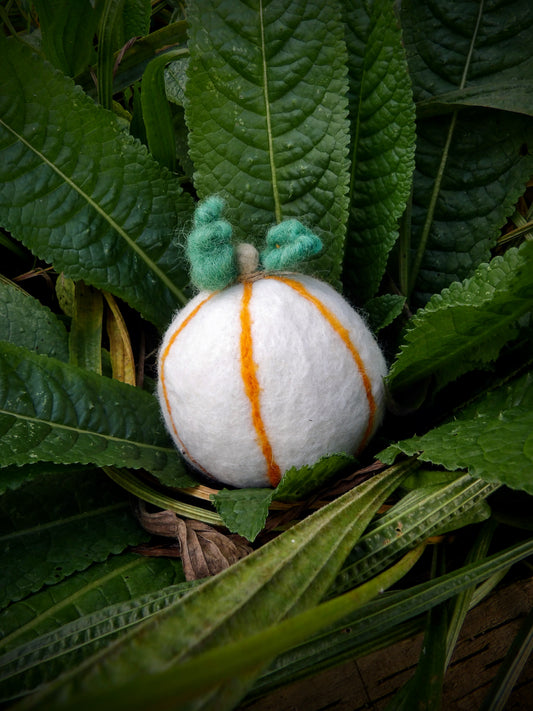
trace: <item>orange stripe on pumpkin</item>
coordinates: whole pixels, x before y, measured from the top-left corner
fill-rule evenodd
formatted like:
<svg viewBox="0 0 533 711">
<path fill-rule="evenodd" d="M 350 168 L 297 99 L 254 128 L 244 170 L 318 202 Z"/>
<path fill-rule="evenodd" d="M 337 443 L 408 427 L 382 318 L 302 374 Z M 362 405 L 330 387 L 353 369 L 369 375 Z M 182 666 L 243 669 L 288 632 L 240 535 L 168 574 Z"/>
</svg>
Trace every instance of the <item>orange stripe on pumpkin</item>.
<svg viewBox="0 0 533 711">
<path fill-rule="evenodd" d="M 217 292 L 213 292 L 197 305 L 178 327 L 171 337 L 161 356 L 160 369 L 160 379 L 165 403 L 170 419 L 174 433 L 183 451 L 190 461 L 203 472 L 207 473 L 205 469 L 190 455 L 177 430 L 172 413 L 165 378 L 165 362 L 168 355 L 178 336 L 196 315 L 200 310 Z"/>
<path fill-rule="evenodd" d="M 360 355 L 356 348 L 352 342 L 348 331 L 342 324 L 335 314 L 331 311 L 315 296 L 304 287 L 300 282 L 291 280 L 280 276 L 271 275 L 264 278 L 273 279 L 282 282 L 291 288 L 314 305 L 342 340 L 348 349 L 361 376 L 369 409 L 369 413 L 368 422 L 359 449 L 360 452 L 365 446 L 373 431 L 376 414 L 376 403 L 372 391 L 371 383 Z"/>
<path fill-rule="evenodd" d="M 261 416 L 260 399 L 260 387 L 257 376 L 257 366 L 253 357 L 253 340 L 251 328 L 250 302 L 252 294 L 253 282 L 244 282 L 240 316 L 241 326 L 240 346 L 241 366 L 241 373 L 246 394 L 250 402 L 252 419 L 258 442 L 267 465 L 267 475 L 272 486 L 277 486 L 281 478 L 281 472 L 279 466 L 274 459 L 272 448 Z"/>
</svg>

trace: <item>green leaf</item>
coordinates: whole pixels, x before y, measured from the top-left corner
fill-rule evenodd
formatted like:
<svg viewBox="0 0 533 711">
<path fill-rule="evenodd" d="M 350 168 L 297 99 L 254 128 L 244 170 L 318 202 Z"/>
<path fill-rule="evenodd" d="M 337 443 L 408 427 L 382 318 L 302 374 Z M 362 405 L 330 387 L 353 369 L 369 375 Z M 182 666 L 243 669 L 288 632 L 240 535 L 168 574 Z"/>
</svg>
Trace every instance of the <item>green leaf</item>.
<svg viewBox="0 0 533 711">
<path fill-rule="evenodd" d="M 167 64 L 181 55 L 188 50 L 175 50 L 166 53 L 150 61 L 143 76 L 141 96 L 142 114 L 145 126 L 148 145 L 151 153 L 160 164 L 165 166 L 170 170 L 174 171 L 176 166 L 176 142 L 170 107 L 166 96 L 164 72 Z"/>
<path fill-rule="evenodd" d="M 228 218 L 240 240 L 262 242 L 269 226 L 286 218 L 297 218 L 321 237 L 325 250 L 311 265 L 314 272 L 335 283 L 339 280 L 343 251 L 347 213 L 348 160 L 347 155 L 349 125 L 347 118 L 345 50 L 340 12 L 337 2 L 324 3 L 317 0 L 255 0 L 252 4 L 239 0 L 223 0 L 215 5 L 208 0 L 195 0 L 188 5 L 190 61 L 187 87 L 186 119 L 190 130 L 191 157 L 195 166 L 195 184 L 201 198 L 218 192 L 228 203 Z"/>
<path fill-rule="evenodd" d="M 0 695 L 5 699 L 30 692 L 39 685 L 54 678 L 97 648 L 108 642 L 110 637 L 160 609 L 162 592 L 164 604 L 190 588 L 190 584 L 184 583 L 181 563 L 175 560 L 145 558 L 132 554 L 122 554 L 97 564 L 11 606 L 0 615 L 0 630 L 3 655 L 0 659 Z"/>
<path fill-rule="evenodd" d="M 158 404 L 155 398 L 142 390 L 78 368 L 6 343 L 0 343 L 0 465 L 34 463 L 39 460 L 65 464 L 76 463 L 91 463 L 99 466 L 116 465 L 147 469 L 168 485 L 188 486 L 192 479 L 185 474 L 183 466 L 162 425 Z"/>
<path fill-rule="evenodd" d="M 318 511 L 239 562 L 203 584 L 194 591 L 138 627 L 137 631 L 86 664 L 63 685 L 51 687 L 41 695 L 33 696 L 31 706 L 58 709 L 59 695 L 62 703 L 84 703 L 93 708 L 92 696 L 103 692 L 112 705 L 116 702 L 117 692 L 130 708 L 146 708 L 144 695 L 149 680 L 162 679 L 154 672 L 171 669 L 174 677 L 179 664 L 184 658 L 213 646 L 223 645 L 242 636 L 261 630 L 286 617 L 313 605 L 321 598 L 348 552 L 384 498 L 397 486 L 406 471 L 400 467 L 377 476 Z M 249 683 L 248 677 L 219 690 L 219 701 L 223 698 L 225 709 L 242 696 Z M 141 638 L 144 652 L 140 655 L 137 645 Z"/>
<path fill-rule="evenodd" d="M 479 263 L 489 259 L 491 249 L 533 169 L 533 154 L 524 155 L 523 145 L 530 145 L 533 140 L 533 121 L 527 116 L 483 109 L 454 111 L 451 115 L 419 120 L 417 126 L 417 151 L 412 214 L 412 259 L 410 283 L 418 301 L 423 303 L 454 281 L 470 276 Z M 456 90 L 461 91 L 480 82 L 502 82 L 525 76 L 532 60 L 532 48 L 527 28 L 533 17 L 533 8 L 527 0 L 514 0 L 512 6 L 451 0 L 446 0 L 436 5 L 409 0 L 402 4 L 402 23 L 415 100 L 424 100 Z"/>
<path fill-rule="evenodd" d="M 402 624 L 419 616 L 439 604 L 488 579 L 493 575 L 530 556 L 533 551 L 533 540 L 530 539 L 480 561 L 476 561 L 436 579 L 417 585 L 410 586 L 405 589 L 387 593 L 366 604 L 323 633 L 278 658 L 260 682 L 263 687 L 290 681 L 299 676 L 307 676 L 321 669 L 364 654 L 374 640 L 381 640 L 383 646 L 388 646 L 387 641 Z M 320 607 L 315 609 L 315 616 L 320 616 Z"/>
<path fill-rule="evenodd" d="M 37 479 L 41 480 L 50 475 L 61 474 L 67 478 L 71 473 L 93 469 L 92 465 L 69 465 L 55 464 L 48 462 L 38 462 L 34 464 L 22 466 L 6 466 L 0 467 L 0 495 L 4 493 L 8 490 L 15 490 L 27 483 Z"/>
<path fill-rule="evenodd" d="M 67 332 L 61 321 L 45 306 L 8 280 L 0 276 L 0 339 L 42 354 L 54 357 L 65 362 L 69 361 L 68 340 Z"/>
<path fill-rule="evenodd" d="M 112 109 L 113 103 L 113 85 L 114 63 L 113 52 L 121 42 L 119 38 L 119 33 L 122 27 L 121 23 L 125 0 L 103 0 L 103 6 L 98 27 L 98 31 L 97 82 L 98 102 L 106 109 Z"/>
<path fill-rule="evenodd" d="M 395 391 L 401 391 L 430 376 L 434 376 L 439 387 L 473 369 L 479 368 L 496 359 L 503 345 L 513 338 L 517 321 L 521 315 L 531 310 L 533 306 L 533 243 L 527 242 L 518 249 L 511 249 L 502 257 L 495 257 L 490 264 L 482 264 L 471 278 L 461 283 L 455 283 L 431 299 L 425 308 L 417 313 L 410 322 L 404 336 L 400 352 L 390 371 L 388 380 L 390 388 Z"/>
<path fill-rule="evenodd" d="M 223 489 L 211 497 L 225 526 L 232 532 L 240 534 L 252 542 L 263 528 L 267 518 L 270 504 L 273 500 L 287 502 L 296 502 L 308 496 L 318 488 L 324 485 L 341 469 L 354 462 L 354 458 L 348 454 L 339 453 L 324 456 L 315 464 L 298 468 L 294 467 L 285 472 L 280 483 L 276 489 L 258 489 L 248 488 L 236 490 Z"/>
<path fill-rule="evenodd" d="M 352 169 L 350 187 L 350 216 L 344 268 L 345 280 L 360 303 L 364 302 L 376 293 L 385 270 L 389 253 L 398 236 L 398 220 L 404 211 L 410 191 L 414 164 L 415 138 L 415 114 L 411 88 L 401 34 L 394 12 L 394 1 L 382 0 L 363 4 L 354 0 L 346 0 L 345 4 L 346 38 L 348 50 L 350 116 L 352 120 Z"/>
<path fill-rule="evenodd" d="M 533 81 L 527 77 L 520 77 L 477 84 L 461 90 L 457 90 L 438 95 L 430 99 L 422 100 L 417 103 L 417 114 L 420 118 L 450 111 L 455 108 L 472 106 L 490 108 L 526 114 L 533 117 Z"/>
<path fill-rule="evenodd" d="M 102 336 L 103 314 L 103 298 L 101 292 L 79 281 L 74 286 L 74 300 L 72 306 L 72 318 L 69 336 L 70 363 L 81 368 L 102 374 Z"/>
<path fill-rule="evenodd" d="M 494 482 L 533 493 L 533 481 L 531 475 L 531 467 L 533 460 L 533 375 L 527 374 L 505 385 L 492 391 L 457 413 L 452 421 L 435 428 L 426 434 L 393 444 L 378 455 L 381 461 L 389 463 L 401 452 L 411 455 L 417 454 L 422 461 L 427 461 L 443 466 L 449 470 L 468 469 L 471 475 L 489 482 Z"/>
<path fill-rule="evenodd" d="M 101 471 L 72 474 L 67 477 L 48 477 L 43 481 L 35 481 L 16 491 L 6 493 L 0 500 L 1 519 L 0 530 L 1 565 L 3 573 L 3 583 L 0 595 L 0 606 L 5 607 L 9 601 L 18 600 L 49 585 L 59 582 L 76 571 L 86 569 L 93 561 L 104 561 L 110 553 L 119 553 L 128 546 L 139 543 L 148 537 L 129 512 L 129 505 L 122 491 L 109 482 Z"/>
<path fill-rule="evenodd" d="M 179 248 L 172 236 L 190 215 L 192 200 L 184 194 L 176 181 L 150 157 L 139 143 L 124 134 L 113 115 L 97 106 L 70 81 L 45 64 L 21 43 L 0 38 L 4 67 L 0 80 L 0 222 L 36 254 L 70 277 L 107 290 L 126 301 L 159 326 L 164 327 L 169 321 L 178 304 L 187 301 L 180 288 L 188 282 Z"/>
<path fill-rule="evenodd" d="M 405 297 L 395 294 L 385 294 L 374 298 L 367 302 L 364 307 L 371 330 L 375 333 L 391 324 L 402 312 L 406 301 Z"/>
<path fill-rule="evenodd" d="M 123 12 L 124 38 L 126 41 L 133 37 L 141 37 L 147 35 L 150 29 L 151 0 L 125 0 Z"/>
<path fill-rule="evenodd" d="M 371 578 L 393 563 L 397 558 L 429 537 L 464 526 L 465 517 L 478 509 L 479 505 L 497 488 L 494 484 L 489 484 L 465 475 L 449 483 L 424 487 L 407 494 L 385 514 L 372 523 L 368 530 L 355 545 L 330 590 L 329 595 L 339 594 Z"/>
<path fill-rule="evenodd" d="M 273 499 L 285 502 L 293 502 L 301 500 L 310 495 L 319 488 L 325 485 L 341 470 L 353 464 L 355 460 L 353 456 L 343 453 L 335 453 L 323 457 L 314 464 L 298 468 L 294 467 L 285 472 L 282 479 L 273 493 Z"/>
<path fill-rule="evenodd" d="M 225 525 L 231 533 L 236 533 L 246 538 L 253 542 L 264 527 L 273 495 L 273 489 L 258 489 L 247 488 L 238 490 L 223 489 L 210 497 L 214 504 Z"/>
<path fill-rule="evenodd" d="M 66 74 L 73 77 L 82 72 L 94 57 L 93 41 L 99 17 L 100 4 L 83 0 L 56 0 L 52 4 L 47 0 L 34 0 L 39 20 L 42 38 L 42 47 L 46 58 L 59 69 Z"/>
</svg>

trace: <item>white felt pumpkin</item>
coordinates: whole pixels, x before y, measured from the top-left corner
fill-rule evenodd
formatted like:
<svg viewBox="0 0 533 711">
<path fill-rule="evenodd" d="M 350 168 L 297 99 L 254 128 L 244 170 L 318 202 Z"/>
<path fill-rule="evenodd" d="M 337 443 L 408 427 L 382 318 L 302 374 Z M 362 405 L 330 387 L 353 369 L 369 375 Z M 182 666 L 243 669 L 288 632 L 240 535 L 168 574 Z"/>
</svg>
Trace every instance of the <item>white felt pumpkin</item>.
<svg viewBox="0 0 533 711">
<path fill-rule="evenodd" d="M 178 448 L 193 466 L 223 483 L 239 487 L 254 486 L 275 486 L 288 468 L 312 464 L 325 455 L 339 452 L 356 453 L 364 447 L 383 418 L 385 361 L 374 338 L 359 315 L 332 287 L 312 277 L 295 274 L 265 273 L 214 292 L 203 291 L 176 315 L 164 338 L 159 356 L 159 396 L 166 424 Z"/>
</svg>

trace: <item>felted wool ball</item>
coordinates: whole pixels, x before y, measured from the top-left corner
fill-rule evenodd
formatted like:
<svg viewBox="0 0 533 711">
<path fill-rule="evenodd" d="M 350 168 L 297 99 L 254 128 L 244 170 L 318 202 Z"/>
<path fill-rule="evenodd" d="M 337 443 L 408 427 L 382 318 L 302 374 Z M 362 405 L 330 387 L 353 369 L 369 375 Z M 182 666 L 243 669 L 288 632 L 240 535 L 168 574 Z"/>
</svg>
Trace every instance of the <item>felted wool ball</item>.
<svg viewBox="0 0 533 711">
<path fill-rule="evenodd" d="M 341 452 L 357 453 L 365 446 L 382 420 L 384 409 L 384 383 L 386 364 L 379 347 L 361 317 L 331 286 L 308 275 L 265 273 L 244 279 L 220 291 L 200 293 L 176 315 L 164 338 L 159 355 L 159 396 L 166 424 L 179 450 L 194 467 L 222 483 L 240 487 L 276 486 L 285 472 L 292 467 L 311 465 L 325 455 Z"/>
</svg>

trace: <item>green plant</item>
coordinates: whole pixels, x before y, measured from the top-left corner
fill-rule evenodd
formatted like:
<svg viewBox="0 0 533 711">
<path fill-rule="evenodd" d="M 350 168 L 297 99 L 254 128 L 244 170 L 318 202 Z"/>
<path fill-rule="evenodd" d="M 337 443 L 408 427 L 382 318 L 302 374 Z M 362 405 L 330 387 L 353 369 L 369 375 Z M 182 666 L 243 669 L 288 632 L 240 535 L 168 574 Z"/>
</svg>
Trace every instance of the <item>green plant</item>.
<svg viewBox="0 0 533 711">
<path fill-rule="evenodd" d="M 0 669 L 2 701 L 13 708 L 186 708 L 232 708 L 245 698 L 421 629 L 428 614 L 425 655 L 415 683 L 407 685 L 392 707 L 438 706 L 445 669 L 468 607 L 533 550 L 517 506 L 530 506 L 533 409 L 531 314 L 533 299 L 532 213 L 528 180 L 532 174 L 531 5 L 525 0 L 504 4 L 467 0 L 434 4 L 403 1 L 398 22 L 392 1 L 192 0 L 186 4 L 140 0 L 65 0 L 55 3 L 8 0 L 2 6 L 0 121 L 0 247 L 4 274 L 0 281 L 0 462 L 2 563 Z M 344 291 L 367 314 L 389 357 L 391 406 L 384 428 L 358 462 L 339 452 L 301 471 L 290 471 L 276 490 L 220 491 L 205 505 L 190 495 L 204 491 L 186 470 L 164 431 L 153 391 L 153 351 L 172 314 L 191 295 L 181 246 L 196 200 L 213 193 L 223 194 L 238 238 L 260 241 L 270 225 L 287 217 L 298 217 L 320 235 L 326 250 L 309 268 Z M 453 531 L 472 547 L 467 560 L 425 567 L 427 540 Z M 503 703 L 529 646 L 529 618 L 486 702 Z M 177 545 L 163 547 L 167 557 L 142 557 L 130 549 L 160 552 L 132 514 L 126 492 L 167 512 L 140 507 L 137 516 L 148 530 L 180 536 L 182 562 L 171 557 Z M 256 551 L 250 551 L 226 529 L 246 536 Z M 422 555 L 418 568 L 423 582 L 407 574 Z M 226 567 L 203 583 L 192 579 Z"/>
</svg>

